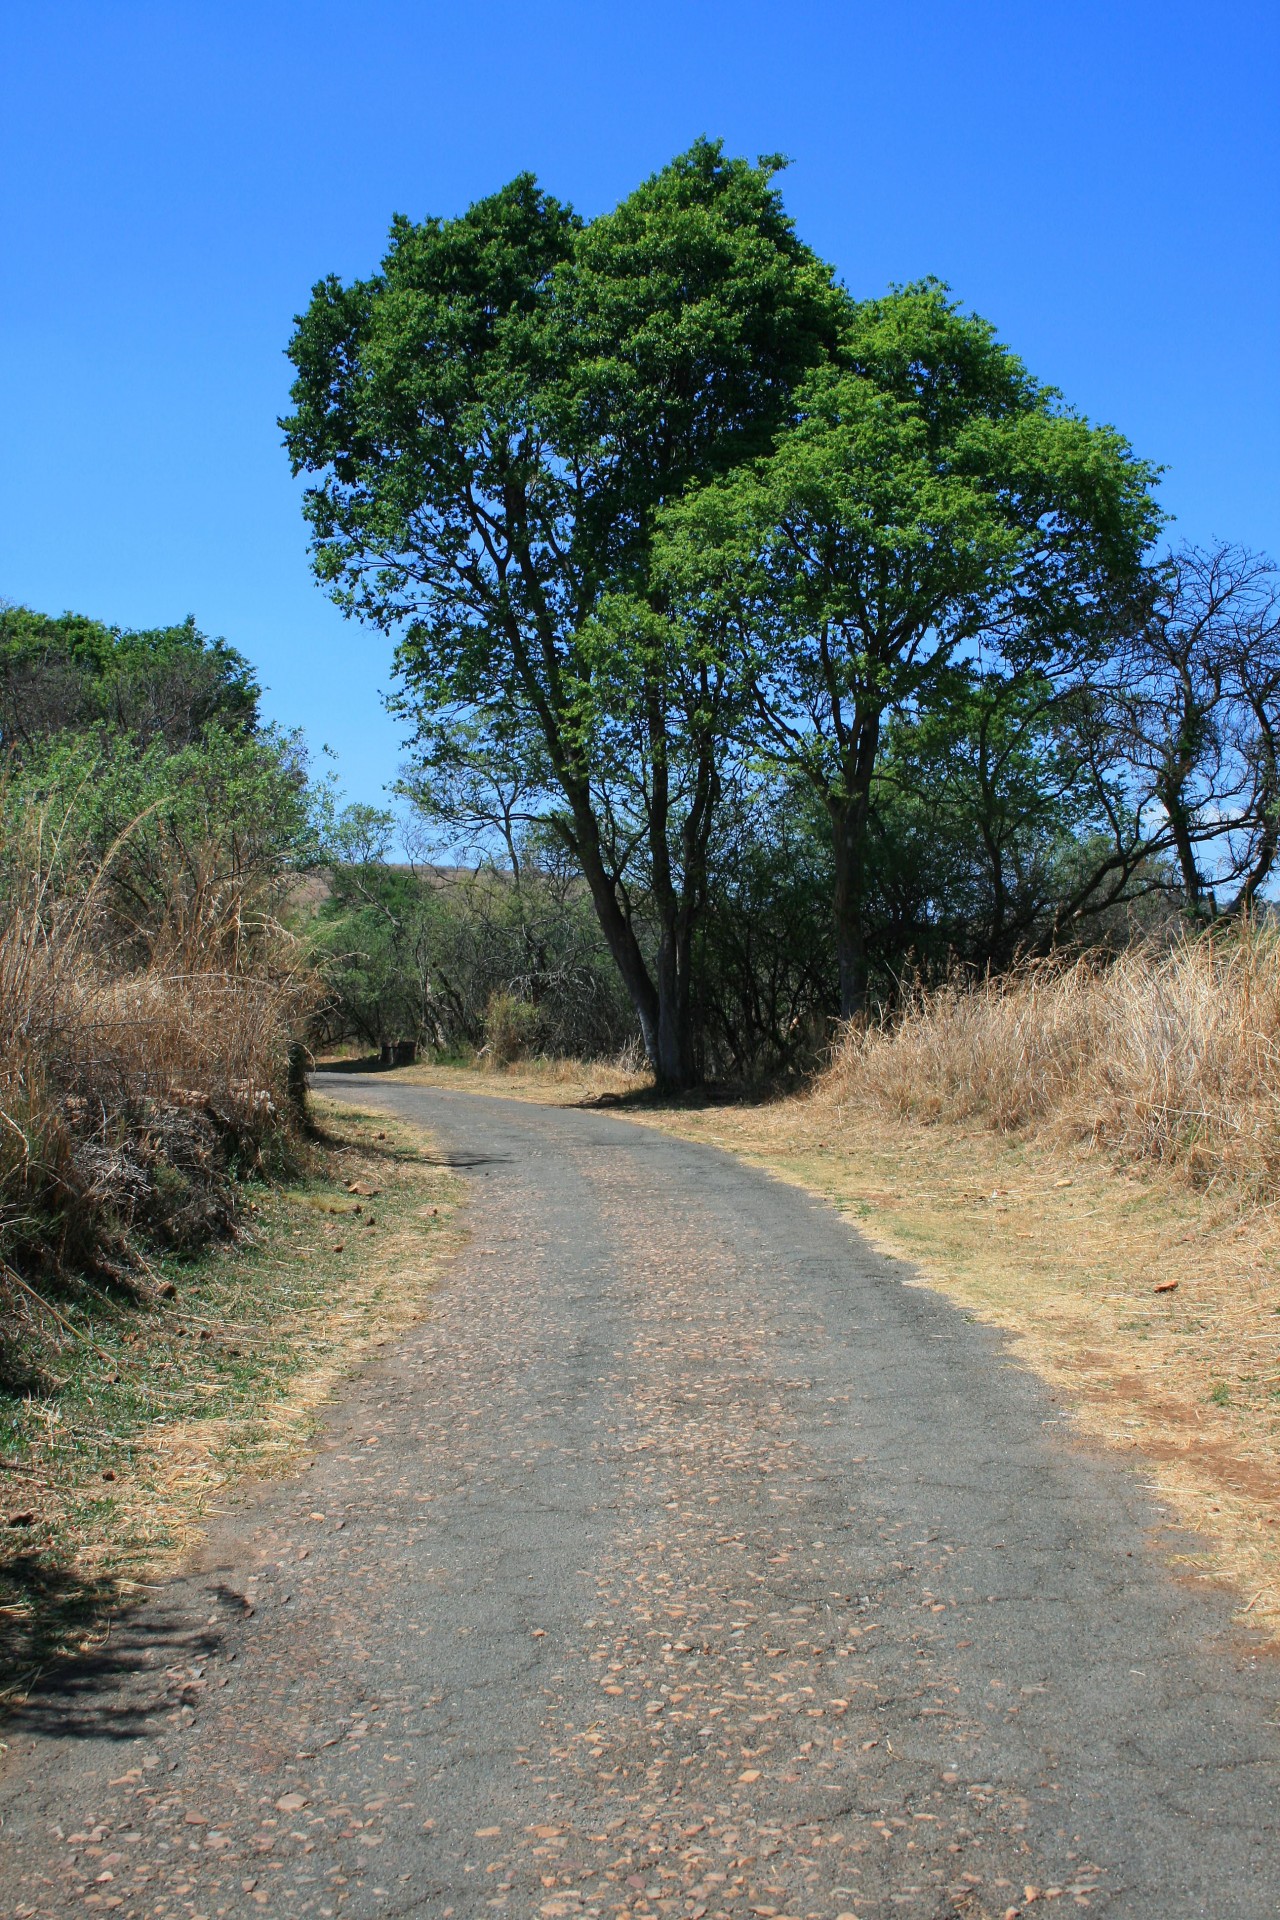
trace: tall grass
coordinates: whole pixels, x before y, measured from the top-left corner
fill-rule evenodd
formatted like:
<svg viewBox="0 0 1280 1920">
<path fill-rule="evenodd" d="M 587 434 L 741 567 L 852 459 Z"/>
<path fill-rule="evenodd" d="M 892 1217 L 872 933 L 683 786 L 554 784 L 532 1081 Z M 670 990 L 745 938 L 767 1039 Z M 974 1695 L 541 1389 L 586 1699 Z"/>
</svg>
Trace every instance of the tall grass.
<svg viewBox="0 0 1280 1920">
<path fill-rule="evenodd" d="M 97 859 L 66 843 L 70 827 L 36 804 L 1 805 L 10 796 L 0 793 L 0 1305 L 10 1336 L 39 1291 L 71 1273 L 96 1270 L 119 1279 L 139 1270 L 145 1241 L 189 1248 L 232 1225 L 236 1178 L 260 1165 L 286 1127 L 289 1043 L 305 1012 L 310 986 L 290 944 L 271 918 L 264 885 L 227 872 L 216 847 L 185 861 L 145 930 L 130 922 L 112 888 L 118 848 Z"/>
<path fill-rule="evenodd" d="M 1114 958 L 1083 959 L 1070 966 L 1037 965 L 997 980 L 952 985 L 916 996 L 889 1024 L 844 1032 L 819 1096 L 836 1104 L 870 1100 L 917 1120 L 979 1121 L 999 1130 L 1046 1128 L 1092 1145 L 1122 1163 L 1159 1162 L 1201 1183 L 1232 1183 L 1264 1196 L 1280 1192 L 1280 938 L 1270 927 L 1250 924 L 1162 949 L 1138 947 Z"/>
</svg>

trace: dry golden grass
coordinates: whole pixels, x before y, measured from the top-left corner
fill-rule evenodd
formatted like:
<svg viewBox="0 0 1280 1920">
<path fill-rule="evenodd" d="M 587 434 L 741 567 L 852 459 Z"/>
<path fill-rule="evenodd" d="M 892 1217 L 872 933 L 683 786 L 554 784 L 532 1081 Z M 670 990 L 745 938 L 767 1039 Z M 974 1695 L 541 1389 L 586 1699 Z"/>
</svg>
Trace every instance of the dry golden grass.
<svg viewBox="0 0 1280 1920">
<path fill-rule="evenodd" d="M 1280 937 L 1273 929 L 1247 925 L 1224 935 L 1189 940 L 1168 951 L 1138 947 L 1110 961 L 1023 969 L 1001 979 L 921 994 L 892 1025 L 846 1031 L 822 1084 L 822 1097 L 838 1106 L 871 1102 L 912 1119 L 977 1121 L 997 1130 L 1050 1129 L 1060 1138 L 1087 1143 L 1117 1163 L 1154 1163 L 1177 1170 L 1201 1185 L 1229 1185 L 1254 1198 L 1272 1199 L 1280 1179 Z"/>
<path fill-rule="evenodd" d="M 0 1319 L 0 1334 L 37 1350 L 54 1322 L 35 1305 L 36 1295 L 65 1272 L 135 1266 L 131 1229 L 142 1225 L 154 1242 L 195 1244 L 226 1227 L 234 1207 L 230 1172 L 245 1173 L 287 1130 L 290 1040 L 304 1020 L 314 986 L 297 947 L 269 917 L 270 880 L 220 870 L 218 849 L 196 850 L 165 892 L 155 921 L 131 932 L 108 905 L 113 860 L 75 856 L 41 808 L 26 802 L 0 812 Z"/>
</svg>

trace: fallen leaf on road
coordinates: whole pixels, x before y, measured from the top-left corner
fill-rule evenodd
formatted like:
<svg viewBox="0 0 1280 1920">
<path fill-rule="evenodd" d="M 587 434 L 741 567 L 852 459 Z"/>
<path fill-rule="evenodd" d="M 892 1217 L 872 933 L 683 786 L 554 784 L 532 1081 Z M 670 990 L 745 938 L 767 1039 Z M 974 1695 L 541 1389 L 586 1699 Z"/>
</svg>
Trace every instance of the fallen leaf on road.
<svg viewBox="0 0 1280 1920">
<path fill-rule="evenodd" d="M 275 1806 L 277 1811 L 288 1813 L 299 1811 L 307 1805 L 307 1797 L 297 1792 L 290 1792 L 277 1799 Z"/>
<path fill-rule="evenodd" d="M 746 1769 L 738 1777 L 739 1783 L 754 1783 L 760 1779 L 760 1771 L 755 1769 Z"/>
<path fill-rule="evenodd" d="M 536 1638 L 546 1637 L 546 1630 L 540 1629 L 532 1630 L 531 1637 Z"/>
</svg>

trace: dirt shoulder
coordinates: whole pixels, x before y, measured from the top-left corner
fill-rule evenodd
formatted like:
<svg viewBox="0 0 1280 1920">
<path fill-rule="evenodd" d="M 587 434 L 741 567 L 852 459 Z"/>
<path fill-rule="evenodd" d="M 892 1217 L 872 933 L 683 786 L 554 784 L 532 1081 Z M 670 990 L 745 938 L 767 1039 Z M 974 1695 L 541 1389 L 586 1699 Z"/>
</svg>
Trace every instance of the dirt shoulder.
<svg viewBox="0 0 1280 1920">
<path fill-rule="evenodd" d="M 62 1356 L 59 1392 L 4 1402 L 0 1414 L 0 1703 L 20 1697 L 52 1658 L 99 1644 L 119 1607 L 176 1568 L 239 1481 L 295 1465 L 334 1386 L 368 1351 L 424 1316 L 443 1257 L 457 1244 L 460 1184 L 419 1129 L 320 1100 L 316 1106 L 322 1137 L 307 1178 L 285 1189 L 260 1189 L 251 1236 L 192 1261 L 156 1267 L 163 1294 L 147 1307 L 103 1297 L 84 1317 Z"/>
<path fill-rule="evenodd" d="M 1241 1210 L 1238 1199 L 1197 1192 L 1178 1180 L 1115 1172 L 1095 1156 L 975 1128 L 916 1124 L 802 1095 L 760 1104 L 656 1105 L 634 1099 L 635 1084 L 608 1069 L 524 1068 L 484 1072 L 424 1066 L 391 1077 L 557 1103 L 622 1098 L 627 1118 L 726 1149 L 827 1199 L 878 1246 L 913 1261 L 925 1282 L 977 1318 L 1007 1330 L 1017 1353 L 1061 1394 L 1081 1433 L 1127 1455 L 1177 1518 L 1200 1534 L 1204 1549 L 1179 1556 L 1186 1578 L 1232 1581 L 1251 1620 L 1280 1636 L 1280 1228 L 1270 1209 Z"/>
</svg>

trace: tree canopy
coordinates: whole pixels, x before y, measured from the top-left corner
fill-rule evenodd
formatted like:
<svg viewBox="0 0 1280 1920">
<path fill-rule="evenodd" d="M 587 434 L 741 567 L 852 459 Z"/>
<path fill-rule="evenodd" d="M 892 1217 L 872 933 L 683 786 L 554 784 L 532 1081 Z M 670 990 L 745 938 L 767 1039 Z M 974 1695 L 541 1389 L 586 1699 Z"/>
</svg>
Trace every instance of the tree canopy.
<svg viewBox="0 0 1280 1920">
<path fill-rule="evenodd" d="M 0 748 L 23 748 L 66 729 L 104 722 L 147 743 L 159 737 L 173 750 L 196 741 L 208 724 L 243 734 L 257 726 L 259 689 L 249 662 L 223 639 L 204 636 L 190 616 L 180 624 L 157 629 L 125 630 L 70 612 L 54 618 L 22 606 L 0 607 Z"/>
<path fill-rule="evenodd" d="M 940 285 L 928 283 L 853 307 L 837 355 L 798 389 L 795 413 L 770 454 L 686 495 L 664 518 L 658 564 L 690 621 L 713 633 L 747 689 L 756 750 L 813 785 L 830 819 L 834 858 L 834 903 L 842 1012 L 862 1011 L 869 981 L 865 912 L 871 808 L 889 715 L 941 717 L 970 699 L 970 686 L 1057 685 L 1101 657 L 1141 593 L 1142 559 L 1160 524 L 1150 491 L 1155 475 L 1113 430 L 1093 426 L 1062 408 L 1055 393 L 1038 385 L 985 321 L 962 313 Z"/>
<path fill-rule="evenodd" d="M 606 215 L 586 224 L 523 176 L 453 221 L 395 222 L 380 274 L 351 286 L 321 281 L 292 339 L 295 411 L 284 424 L 294 468 L 321 476 L 307 496 L 317 570 L 349 612 L 398 631 L 404 709 L 414 717 L 420 755 L 432 762 L 464 719 L 480 753 L 521 760 L 532 809 L 546 816 L 580 867 L 660 1078 L 679 1085 L 695 1076 L 690 973 L 729 715 L 722 675 L 672 628 L 648 566 L 656 511 L 695 480 L 710 479 L 764 448 L 786 415 L 795 382 L 835 344 L 845 305 L 829 271 L 797 239 L 772 182 L 773 161 L 751 165 L 700 141 Z M 646 953 L 635 918 L 640 887 L 652 905 L 658 937 Z"/>
</svg>

